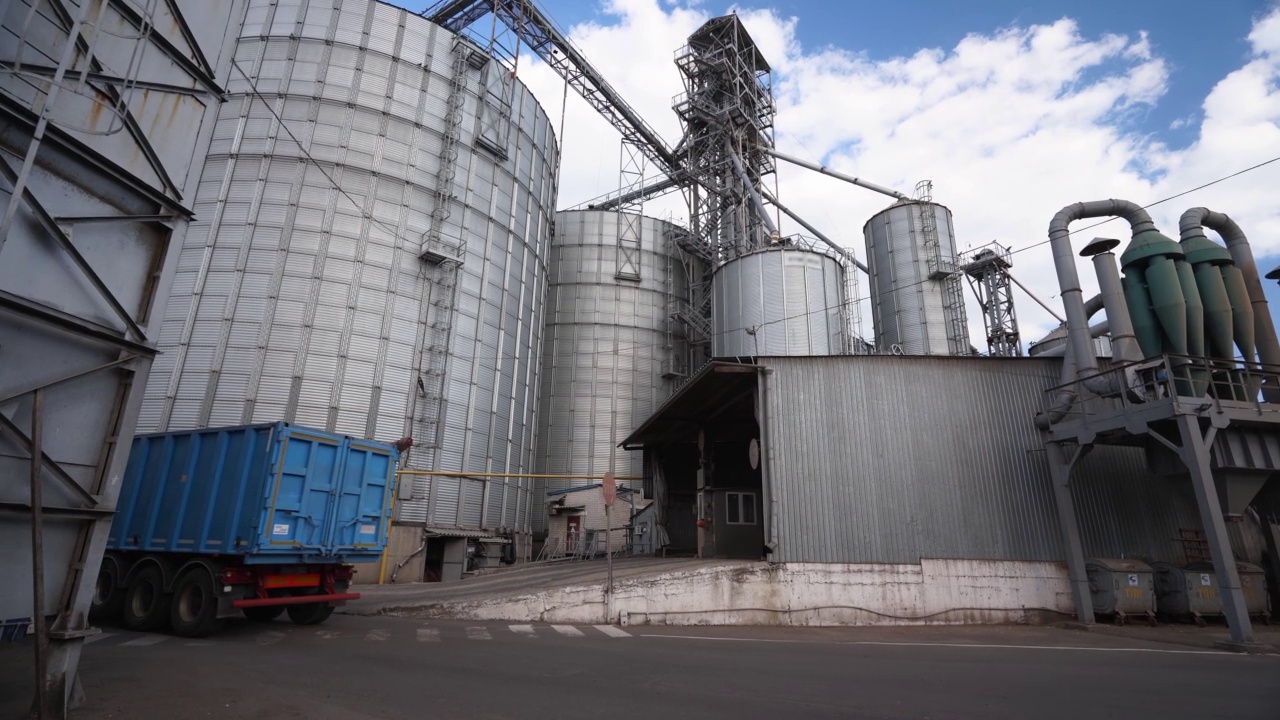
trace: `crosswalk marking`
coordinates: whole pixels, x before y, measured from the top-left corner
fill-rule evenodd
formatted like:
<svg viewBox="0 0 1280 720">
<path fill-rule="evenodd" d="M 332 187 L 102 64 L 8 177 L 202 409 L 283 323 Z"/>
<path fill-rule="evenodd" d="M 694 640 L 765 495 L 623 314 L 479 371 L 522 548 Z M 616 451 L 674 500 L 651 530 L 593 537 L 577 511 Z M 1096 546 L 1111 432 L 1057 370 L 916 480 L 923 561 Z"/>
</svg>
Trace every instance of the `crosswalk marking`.
<svg viewBox="0 0 1280 720">
<path fill-rule="evenodd" d="M 260 646 L 268 646 L 276 644 L 282 640 L 285 636 L 283 633 L 272 631 L 268 631 L 257 634 L 256 638 L 256 643 Z"/>
<path fill-rule="evenodd" d="M 85 638 L 84 642 L 87 644 L 97 642 L 115 636 L 115 633 L 108 633 L 102 632 Z"/>
<path fill-rule="evenodd" d="M 585 634 L 576 628 L 570 625 L 552 625 L 551 627 L 559 633 L 566 636 L 575 637 L 581 637 Z"/>
<path fill-rule="evenodd" d="M 385 641 L 389 639 L 391 635 L 390 631 L 381 629 L 376 629 L 368 631 L 364 638 L 367 641 Z"/>
<path fill-rule="evenodd" d="M 149 635 L 133 639 L 119 644 L 122 646 L 148 646 L 157 644 L 166 641 L 170 637 L 163 635 Z"/>
<path fill-rule="evenodd" d="M 631 634 L 616 627 L 609 625 L 595 625 L 593 627 L 602 633 L 608 636 L 617 638 L 628 637 L 632 637 Z"/>
<path fill-rule="evenodd" d="M 536 633 L 531 625 L 511 625 L 509 627 L 511 631 L 521 635 L 524 635 L 532 637 L 536 637 Z"/>
<path fill-rule="evenodd" d="M 466 630 L 467 638 L 473 640 L 492 640 L 491 636 L 487 628 L 483 627 L 468 627 Z"/>
<path fill-rule="evenodd" d="M 419 628 L 416 633 L 418 642 L 440 642 L 440 635 L 439 631 L 433 628 Z"/>
</svg>

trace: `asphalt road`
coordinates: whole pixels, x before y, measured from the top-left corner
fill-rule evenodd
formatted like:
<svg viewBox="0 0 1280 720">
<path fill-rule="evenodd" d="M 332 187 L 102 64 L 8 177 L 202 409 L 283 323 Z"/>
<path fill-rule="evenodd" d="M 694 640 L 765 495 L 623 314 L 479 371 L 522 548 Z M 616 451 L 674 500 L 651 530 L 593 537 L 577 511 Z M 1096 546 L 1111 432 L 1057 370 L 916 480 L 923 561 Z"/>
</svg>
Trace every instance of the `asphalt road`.
<svg viewBox="0 0 1280 720">
<path fill-rule="evenodd" d="M 558 626 L 337 615 L 319 627 L 235 622 L 217 637 L 196 641 L 109 628 L 83 651 L 82 674 L 89 703 L 71 715 L 78 720 L 113 718 L 397 719 L 582 718 L 673 720 L 680 718 L 1020 718 L 1112 718 L 1274 720 L 1280 717 L 1280 656 L 1248 656 L 1131 638 L 1036 627 L 898 628 L 710 628 Z M 28 646 L 0 646 L 0 718 L 21 716 L 28 697 Z"/>
</svg>

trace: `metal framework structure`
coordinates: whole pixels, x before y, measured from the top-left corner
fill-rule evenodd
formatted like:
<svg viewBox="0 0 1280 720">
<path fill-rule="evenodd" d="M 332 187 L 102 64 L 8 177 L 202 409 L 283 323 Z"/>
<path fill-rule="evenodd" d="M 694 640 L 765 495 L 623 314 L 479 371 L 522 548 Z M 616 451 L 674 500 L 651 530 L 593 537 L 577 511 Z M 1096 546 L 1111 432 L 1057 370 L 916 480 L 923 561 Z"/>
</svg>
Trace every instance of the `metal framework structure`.
<svg viewBox="0 0 1280 720">
<path fill-rule="evenodd" d="M 778 234 L 763 207 L 759 192 L 765 177 L 775 171 L 772 154 L 775 108 L 771 87 L 771 69 L 736 15 L 731 15 L 710 20 L 688 38 L 688 43 L 678 54 L 675 61 L 684 82 L 684 92 L 674 100 L 674 108 L 682 123 L 685 134 L 677 148 L 683 166 L 692 181 L 684 186 L 690 212 L 690 227 L 716 264 L 769 244 Z"/>
<path fill-rule="evenodd" d="M 1045 391 L 1050 403 L 1069 394 L 1077 399 L 1070 412 L 1050 421 L 1044 436 L 1058 513 L 1066 547 L 1073 596 L 1079 620 L 1090 624 L 1095 618 L 1085 566 L 1085 554 L 1071 486 L 1071 472 L 1080 459 L 1098 445 L 1146 446 L 1150 457 L 1164 455 L 1162 473 L 1189 473 L 1217 578 L 1233 643 L 1253 643 L 1253 632 L 1223 513 L 1239 514 L 1265 479 L 1280 470 L 1280 407 L 1260 400 L 1258 390 L 1264 380 L 1275 376 L 1280 367 L 1263 365 L 1226 370 L 1214 358 L 1163 355 L 1138 362 L 1118 365 L 1103 373 Z M 1088 386 L 1123 388 L 1115 393 L 1096 394 Z M 1200 378 L 1211 378 L 1201 395 L 1192 390 Z"/>
<path fill-rule="evenodd" d="M 1019 328 L 1012 296 L 1010 249 L 995 243 L 978 251 L 969 263 L 960 268 L 968 278 L 970 286 L 983 312 L 989 355 L 994 356 L 1016 357 L 1022 355 Z"/>
<path fill-rule="evenodd" d="M 947 318 L 949 351 L 953 355 L 969 354 L 967 321 L 961 282 L 962 270 L 956 266 L 953 256 L 948 253 L 943 253 L 937 225 L 936 213 L 932 200 L 932 181 L 924 180 L 916 184 L 916 196 L 920 210 L 920 230 L 923 240 L 929 279 L 942 281 L 943 307 Z"/>
<path fill-rule="evenodd" d="M 28 0 L 9 9 L 1 31 L 9 40 L 0 51 L 0 265 L 23 269 L 0 278 L 0 337 L 8 338 L 0 358 L 0 562 L 14 578 L 31 577 L 31 583 L 11 582 L 0 588 L 0 622 L 30 623 L 34 629 L 36 691 L 33 713 L 42 718 L 64 717 L 79 696 L 76 671 L 84 637 L 94 634 L 87 615 L 146 381 L 156 351 L 152 342 L 172 272 L 170 245 L 179 243 L 191 212 L 185 198 L 192 155 L 221 92 L 211 58 L 219 48 L 202 48 L 193 27 L 218 26 L 241 14 L 241 2 L 193 9 L 194 18 L 167 1 L 80 3 Z M 164 103 L 172 131 L 155 133 L 155 108 Z"/>
</svg>

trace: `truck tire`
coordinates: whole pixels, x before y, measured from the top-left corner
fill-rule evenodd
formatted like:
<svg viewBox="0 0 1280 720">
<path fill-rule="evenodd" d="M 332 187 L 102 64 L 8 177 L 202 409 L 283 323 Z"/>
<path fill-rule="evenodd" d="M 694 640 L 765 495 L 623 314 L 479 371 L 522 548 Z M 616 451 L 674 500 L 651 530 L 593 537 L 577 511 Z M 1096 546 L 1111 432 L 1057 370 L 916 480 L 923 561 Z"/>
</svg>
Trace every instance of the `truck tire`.
<svg viewBox="0 0 1280 720">
<path fill-rule="evenodd" d="M 125 627 L 131 630 L 142 632 L 154 632 L 163 629 L 169 618 L 169 602 L 164 590 L 163 577 L 161 571 L 156 566 L 149 566 L 141 569 L 129 579 L 125 593 L 123 612 L 123 619 Z"/>
<path fill-rule="evenodd" d="M 277 618 L 285 612 L 284 606 L 261 606 L 259 607 L 250 607 L 242 608 L 242 611 L 246 618 L 254 622 L 269 622 Z"/>
<path fill-rule="evenodd" d="M 96 582 L 89 615 L 90 621 L 101 622 L 116 619 L 120 614 L 124 606 L 125 598 L 125 588 L 121 586 L 118 575 L 119 571 L 116 564 L 108 559 L 103 561 Z"/>
<path fill-rule="evenodd" d="M 170 605 L 169 619 L 173 633 L 181 637 L 204 637 L 217 630 L 221 624 L 217 616 L 218 608 L 218 600 L 213 581 L 208 571 L 200 566 L 185 573 L 176 584 Z"/>
<path fill-rule="evenodd" d="M 300 625 L 314 625 L 322 623 L 332 615 L 334 608 L 330 603 L 310 603 L 312 604 L 290 605 L 287 610 L 290 620 L 294 623 Z"/>
</svg>

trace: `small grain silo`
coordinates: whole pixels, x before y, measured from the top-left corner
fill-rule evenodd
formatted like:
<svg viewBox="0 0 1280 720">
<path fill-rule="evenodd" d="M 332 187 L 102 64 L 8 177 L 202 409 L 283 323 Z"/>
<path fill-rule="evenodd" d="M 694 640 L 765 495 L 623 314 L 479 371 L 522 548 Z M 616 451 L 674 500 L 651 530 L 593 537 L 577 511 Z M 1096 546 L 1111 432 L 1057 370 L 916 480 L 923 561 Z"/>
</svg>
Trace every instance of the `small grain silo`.
<svg viewBox="0 0 1280 720">
<path fill-rule="evenodd" d="M 383 3 L 347 0 L 252 0 L 240 31 L 232 74 L 194 201 L 196 219 L 185 241 L 160 339 L 161 355 L 146 392 L 139 429 L 158 431 L 281 420 L 387 441 L 410 434 L 418 442 L 408 455 L 409 469 L 494 473 L 531 473 L 543 302 L 559 152 L 547 114 L 508 69 L 467 41 L 413 13 Z M 398 520 L 403 523 L 496 531 L 528 529 L 531 485 L 528 479 L 416 478 L 401 490 Z"/>
<path fill-rule="evenodd" d="M 689 354 L 684 326 L 671 319 L 673 308 L 688 295 L 690 269 L 674 242 L 680 228 L 661 220 L 607 211 L 588 210 L 557 212 L 550 258 L 535 469 L 540 474 L 636 477 L 643 476 L 642 455 L 619 450 L 618 443 L 669 397 L 677 380 L 686 374 Z M 541 499 L 546 491 L 569 488 L 576 481 L 551 479 L 538 482 L 535 497 Z M 638 249 L 619 246 L 619 229 L 639 227 Z M 545 514 L 534 509 L 534 530 L 541 529 Z"/>
<path fill-rule="evenodd" d="M 844 269 L 839 260 L 831 254 L 788 243 L 781 243 L 736 257 L 715 269 L 712 281 L 713 355 L 717 357 L 758 356 L 833 355 L 847 353 L 846 306 L 844 296 Z"/>
<path fill-rule="evenodd" d="M 901 200 L 872 217 L 864 227 L 870 277 L 872 310 L 878 352 L 914 355 L 953 355 L 970 353 L 961 276 L 958 268 L 952 212 L 944 206 L 927 201 Z"/>
</svg>

